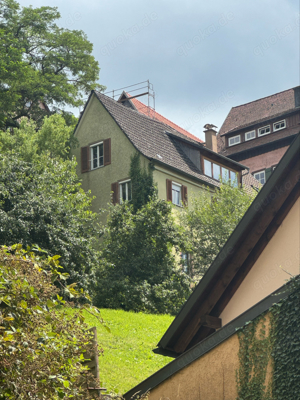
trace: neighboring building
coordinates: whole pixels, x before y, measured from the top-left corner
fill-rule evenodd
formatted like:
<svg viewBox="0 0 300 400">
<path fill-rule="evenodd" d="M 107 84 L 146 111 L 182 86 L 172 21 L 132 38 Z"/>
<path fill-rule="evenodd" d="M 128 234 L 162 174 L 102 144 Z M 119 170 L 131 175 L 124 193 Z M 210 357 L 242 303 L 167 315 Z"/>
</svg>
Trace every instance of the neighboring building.
<svg viewBox="0 0 300 400">
<path fill-rule="evenodd" d="M 106 208 L 111 199 L 111 192 L 113 192 L 113 204 L 131 199 L 131 184 L 129 179 L 130 157 L 138 151 L 141 156 L 142 165 L 146 167 L 151 162 L 154 169 L 153 173 L 154 181 L 157 185 L 159 198 L 170 201 L 176 206 L 180 207 L 187 203 L 190 196 L 204 190 L 211 190 L 220 185 L 220 176 L 229 179 L 235 184 L 241 183 L 245 173 L 245 169 L 243 165 L 218 154 L 179 130 L 173 128 L 168 124 L 161 122 L 162 117 L 157 120 L 130 108 L 100 93 L 92 91 L 82 113 L 74 133 L 79 142 L 80 147 L 72 151 L 78 162 L 78 174 L 82 181 L 82 185 L 85 190 L 90 190 L 96 198 L 93 203 L 93 210 L 97 211 L 101 208 Z M 208 137 L 211 132 L 207 131 Z"/>
<path fill-rule="evenodd" d="M 224 122 L 217 137 L 218 139 L 218 152 L 249 167 L 250 171 L 261 184 L 265 183 L 292 142 L 299 131 L 300 117 L 300 86 L 294 88 L 248 103 L 232 108 Z"/>
<path fill-rule="evenodd" d="M 280 300 L 285 298 L 289 293 L 289 285 L 284 286 L 289 278 L 300 273 L 300 154 L 300 135 L 299 133 L 268 181 L 262 189 L 194 291 L 161 339 L 155 352 L 176 357 L 173 361 L 129 391 L 124 395 L 125 399 L 133 399 L 150 389 L 150 400 L 170 399 L 209 400 L 237 399 L 237 386 L 236 375 L 240 367 L 240 345 L 237 330 L 242 329 L 256 318 L 264 318 L 261 326 L 256 325 L 257 339 L 267 337 L 269 331 L 269 309 Z M 264 368 L 266 385 L 271 380 L 273 364 L 270 357 Z M 297 340 L 290 345 L 299 353 Z M 299 328 L 293 328 L 296 333 L 300 330 L 300 320 L 294 319 Z M 249 373 L 251 379 L 252 369 Z"/>
</svg>

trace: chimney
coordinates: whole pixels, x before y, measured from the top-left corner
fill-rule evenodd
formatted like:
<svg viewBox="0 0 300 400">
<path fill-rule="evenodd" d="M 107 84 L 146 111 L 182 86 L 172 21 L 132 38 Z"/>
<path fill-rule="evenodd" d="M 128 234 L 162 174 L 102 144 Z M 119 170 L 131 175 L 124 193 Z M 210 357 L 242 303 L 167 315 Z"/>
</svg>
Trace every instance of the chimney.
<svg viewBox="0 0 300 400">
<path fill-rule="evenodd" d="M 213 150 L 211 151 L 217 152 L 217 136 L 216 138 L 217 131 L 213 128 L 218 128 L 214 125 L 210 124 L 207 124 L 204 126 L 205 130 L 204 129 L 205 137 L 205 143 L 207 148 Z"/>
</svg>

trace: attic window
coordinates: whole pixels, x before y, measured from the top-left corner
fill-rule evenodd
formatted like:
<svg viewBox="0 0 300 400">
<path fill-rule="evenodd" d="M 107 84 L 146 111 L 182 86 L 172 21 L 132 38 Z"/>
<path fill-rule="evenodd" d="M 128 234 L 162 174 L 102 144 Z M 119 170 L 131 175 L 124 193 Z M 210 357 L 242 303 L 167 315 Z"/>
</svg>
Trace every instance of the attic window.
<svg viewBox="0 0 300 400">
<path fill-rule="evenodd" d="M 262 136 L 270 133 L 271 132 L 270 127 L 270 125 L 263 127 L 258 129 L 258 136 Z"/>
<path fill-rule="evenodd" d="M 236 135 L 238 136 L 230 137 L 228 140 L 228 145 L 231 146 L 238 144 L 241 142 L 241 138 L 240 135 Z"/>
<path fill-rule="evenodd" d="M 277 122 L 273 124 L 273 130 L 276 131 L 286 128 L 286 121 L 284 120 Z"/>
<path fill-rule="evenodd" d="M 262 185 L 266 182 L 266 177 L 265 170 L 261 171 L 259 171 L 253 174 L 254 178 L 258 180 Z"/>
<path fill-rule="evenodd" d="M 245 141 L 251 140 L 255 138 L 256 137 L 255 130 L 251 130 L 253 131 L 246 132 L 245 135 Z"/>
</svg>

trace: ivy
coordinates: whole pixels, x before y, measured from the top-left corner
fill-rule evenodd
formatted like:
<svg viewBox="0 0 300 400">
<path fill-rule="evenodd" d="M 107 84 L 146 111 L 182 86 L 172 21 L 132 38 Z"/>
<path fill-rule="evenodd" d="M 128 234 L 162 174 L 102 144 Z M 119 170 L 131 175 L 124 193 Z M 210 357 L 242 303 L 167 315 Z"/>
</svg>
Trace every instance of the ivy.
<svg viewBox="0 0 300 400">
<path fill-rule="evenodd" d="M 298 400 L 300 397 L 300 352 L 299 329 L 300 293 L 300 279 L 298 275 L 290 281 L 288 287 L 290 294 L 269 310 L 268 315 L 269 320 L 268 329 L 268 333 L 266 327 L 266 314 L 261 315 L 238 332 L 239 342 L 239 360 L 240 366 L 237 372 L 237 389 L 238 395 L 237 400 Z M 267 370 L 268 366 L 270 366 L 271 378 L 266 386 Z"/>
</svg>

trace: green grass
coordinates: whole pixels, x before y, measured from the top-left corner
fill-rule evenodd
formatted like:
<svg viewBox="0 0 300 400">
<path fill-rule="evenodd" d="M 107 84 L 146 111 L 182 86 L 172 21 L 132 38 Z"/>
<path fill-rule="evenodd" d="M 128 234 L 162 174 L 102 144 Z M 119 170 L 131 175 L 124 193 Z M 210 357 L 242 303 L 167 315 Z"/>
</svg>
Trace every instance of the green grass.
<svg viewBox="0 0 300 400">
<path fill-rule="evenodd" d="M 152 351 L 172 321 L 174 317 L 167 315 L 155 315 L 140 313 L 127 312 L 120 310 L 101 309 L 101 315 L 111 330 L 110 334 L 95 318 L 86 314 L 86 323 L 91 326 L 96 326 L 99 346 L 104 350 L 103 356 L 99 357 L 100 378 L 101 386 L 116 393 L 123 394 L 149 376 L 170 362 L 172 358 L 162 356 L 153 353 Z"/>
</svg>

